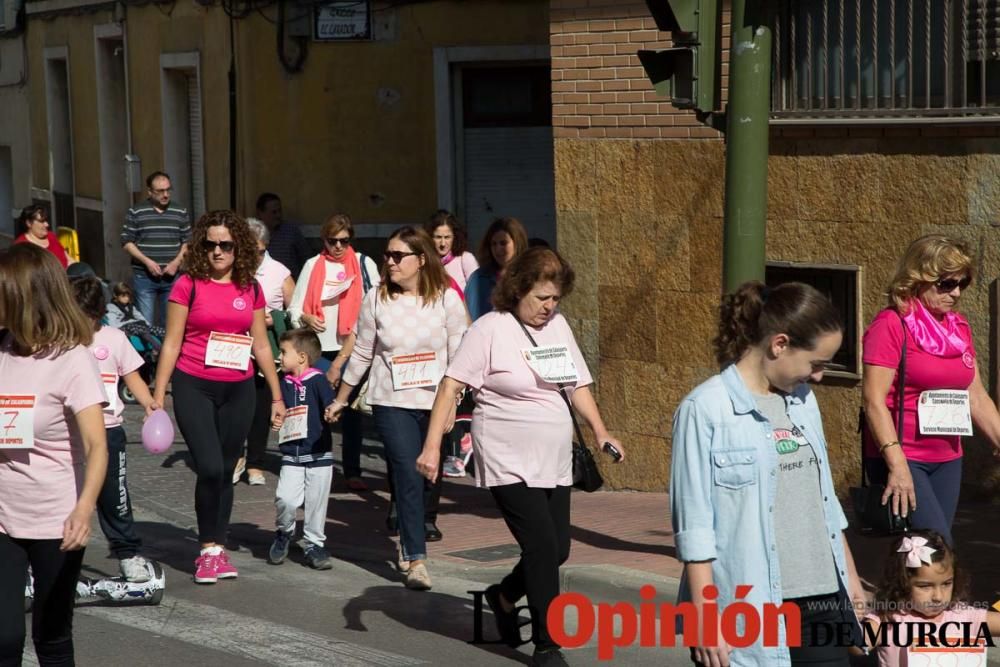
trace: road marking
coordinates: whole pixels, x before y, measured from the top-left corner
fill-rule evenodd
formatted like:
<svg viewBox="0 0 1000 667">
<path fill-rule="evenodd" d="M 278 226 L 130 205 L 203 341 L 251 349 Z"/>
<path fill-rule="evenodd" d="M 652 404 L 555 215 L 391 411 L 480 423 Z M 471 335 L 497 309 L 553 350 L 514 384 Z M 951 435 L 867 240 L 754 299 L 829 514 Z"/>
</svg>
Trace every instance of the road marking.
<svg viewBox="0 0 1000 667">
<path fill-rule="evenodd" d="M 148 607 L 78 607 L 76 612 L 192 644 L 272 664 L 290 667 L 332 664 L 341 667 L 399 666 L 426 664 L 421 660 L 303 631 L 296 628 L 232 612 L 216 607 L 168 597 L 161 605 Z"/>
</svg>

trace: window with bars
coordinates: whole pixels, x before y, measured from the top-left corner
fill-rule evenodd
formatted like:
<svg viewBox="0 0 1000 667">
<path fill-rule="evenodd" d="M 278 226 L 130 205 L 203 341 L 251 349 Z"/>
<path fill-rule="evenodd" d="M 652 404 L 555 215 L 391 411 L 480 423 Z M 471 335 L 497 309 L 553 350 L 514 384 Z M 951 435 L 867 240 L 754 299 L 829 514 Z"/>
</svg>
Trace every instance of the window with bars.
<svg viewBox="0 0 1000 667">
<path fill-rule="evenodd" d="M 779 0 L 775 26 L 773 114 L 776 118 L 912 118 L 931 117 L 1000 118 L 1000 0 Z"/>
</svg>

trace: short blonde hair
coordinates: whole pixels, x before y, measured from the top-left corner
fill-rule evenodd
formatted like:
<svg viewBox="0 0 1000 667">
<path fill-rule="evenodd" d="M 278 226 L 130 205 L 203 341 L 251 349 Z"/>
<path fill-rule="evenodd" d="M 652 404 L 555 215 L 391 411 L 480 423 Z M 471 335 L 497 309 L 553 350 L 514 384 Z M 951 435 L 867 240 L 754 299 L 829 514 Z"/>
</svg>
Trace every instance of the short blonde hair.
<svg viewBox="0 0 1000 667">
<path fill-rule="evenodd" d="M 888 291 L 889 306 L 905 312 L 910 301 L 915 298 L 923 288 L 936 282 L 944 276 L 960 274 L 966 275 L 971 281 L 975 276 L 975 264 L 967 245 L 961 241 L 939 234 L 929 234 L 914 240 L 907 249 L 900 261 L 895 274 L 890 283 Z"/>
</svg>

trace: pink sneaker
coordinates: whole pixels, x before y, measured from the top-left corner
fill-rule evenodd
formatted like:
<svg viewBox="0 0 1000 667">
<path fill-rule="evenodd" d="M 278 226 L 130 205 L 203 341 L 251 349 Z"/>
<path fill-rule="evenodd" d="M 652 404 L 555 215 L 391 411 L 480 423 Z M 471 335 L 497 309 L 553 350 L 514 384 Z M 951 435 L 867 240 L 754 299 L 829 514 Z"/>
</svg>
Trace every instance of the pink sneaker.
<svg viewBox="0 0 1000 667">
<path fill-rule="evenodd" d="M 196 569 L 194 579 L 195 583 L 208 584 L 212 584 L 216 583 L 219 576 L 218 568 L 220 563 L 220 556 L 209 553 L 205 553 L 200 555 L 195 561 Z"/>
<path fill-rule="evenodd" d="M 217 567 L 217 579 L 229 579 L 238 577 L 238 571 L 232 564 L 229 559 L 227 552 L 223 549 L 218 556 Z"/>
</svg>

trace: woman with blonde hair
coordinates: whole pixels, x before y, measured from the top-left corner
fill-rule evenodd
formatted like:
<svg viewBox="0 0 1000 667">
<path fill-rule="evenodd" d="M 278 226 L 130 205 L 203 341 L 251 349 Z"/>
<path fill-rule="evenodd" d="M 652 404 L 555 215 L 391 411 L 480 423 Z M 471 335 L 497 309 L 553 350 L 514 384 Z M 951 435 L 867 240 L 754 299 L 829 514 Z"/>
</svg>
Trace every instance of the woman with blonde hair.
<svg viewBox="0 0 1000 667">
<path fill-rule="evenodd" d="M 889 305 L 876 316 L 863 337 L 864 458 L 869 480 L 886 487 L 881 503 L 890 503 L 894 513 L 910 518 L 911 528 L 935 530 L 952 544 L 951 528 L 958 502 L 962 472 L 962 435 L 971 435 L 974 423 L 993 447 L 995 456 L 1000 452 L 1000 415 L 983 385 L 976 363 L 971 327 L 956 309 L 963 292 L 970 286 L 976 272 L 973 257 L 964 242 L 933 233 L 913 241 L 902 257 L 888 290 Z M 897 386 L 902 367 L 903 387 Z M 935 409 L 935 405 L 948 405 L 946 410 Z M 902 433 L 896 427 L 902 421 Z"/>
<path fill-rule="evenodd" d="M 30 565 L 34 579 L 32 637 L 40 665 L 73 664 L 72 618 L 76 586 L 90 532 L 91 521 L 107 468 L 107 447 L 102 411 L 107 399 L 96 363 L 87 346 L 93 341 L 93 326 L 76 304 L 62 265 L 50 252 L 31 244 L 20 244 L 0 256 L 0 401 L 4 414 L 0 458 L 0 590 L 0 664 L 20 664 L 25 637 L 24 587 Z"/>
<path fill-rule="evenodd" d="M 347 405 L 347 399 L 366 371 L 371 368 L 367 398 L 373 409 L 374 420 L 390 464 L 397 509 L 401 551 L 399 564 L 406 577 L 406 587 L 416 590 L 427 590 L 432 586 L 426 566 L 426 540 L 423 478 L 416 468 L 416 461 L 421 452 L 437 387 L 457 350 L 467 326 L 466 310 L 457 292 L 449 287 L 448 278 L 430 237 L 422 230 L 408 226 L 398 229 L 388 240 L 380 287 L 367 295 L 361 309 L 356 342 L 335 401 L 328 412 L 335 419 Z"/>
<path fill-rule="evenodd" d="M 154 401 L 163 406 L 168 382 L 172 387 L 175 419 L 191 454 L 196 475 L 195 504 L 201 550 L 195 562 L 194 582 L 206 584 L 238 576 L 224 548 L 233 501 L 232 476 L 249 430 L 256 400 L 251 359 L 252 352 L 269 388 L 272 399 L 270 413 L 272 427 L 281 426 L 285 410 L 271 349 L 266 334 L 264 293 L 254 278 L 258 263 L 256 239 L 243 218 L 230 210 L 207 212 L 194 226 L 190 250 L 184 257 L 186 273 L 175 281 L 168 300 L 166 333 L 156 373 Z"/>
<path fill-rule="evenodd" d="M 320 229 L 324 247 L 320 254 L 306 261 L 299 276 L 288 310 L 293 327 L 309 327 L 320 339 L 324 359 L 330 363 L 327 376 L 331 385 L 338 386 L 346 364 L 351 355 L 351 348 L 348 342 L 357 323 L 363 299 L 372 288 L 379 285 L 378 269 L 374 261 L 353 248 L 354 227 L 350 216 L 344 213 L 334 213 Z M 361 492 L 369 490 L 361 475 L 362 425 L 361 414 L 347 407 L 341 418 L 343 472 L 349 490 Z"/>
</svg>

